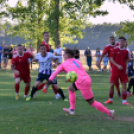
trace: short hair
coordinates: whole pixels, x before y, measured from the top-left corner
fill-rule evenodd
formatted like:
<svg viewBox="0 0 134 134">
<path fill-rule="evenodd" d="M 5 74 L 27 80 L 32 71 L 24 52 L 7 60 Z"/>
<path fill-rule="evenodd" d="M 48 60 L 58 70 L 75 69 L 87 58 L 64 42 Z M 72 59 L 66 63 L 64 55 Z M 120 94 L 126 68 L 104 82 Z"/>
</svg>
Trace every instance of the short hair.
<svg viewBox="0 0 134 134">
<path fill-rule="evenodd" d="M 119 37 L 119 39 L 123 39 L 125 42 L 126 38 L 124 37 Z"/>
<path fill-rule="evenodd" d="M 23 45 L 19 44 L 16 46 L 19 47 Z"/>
<path fill-rule="evenodd" d="M 108 37 L 111 38 L 115 39 L 115 37 L 113 36 Z"/>
<path fill-rule="evenodd" d="M 43 32 L 43 35 L 47 33 L 48 33 L 50 32 L 45 32 L 47 31 Z"/>
<path fill-rule="evenodd" d="M 74 51 L 74 50 L 67 48 L 63 51 L 67 54 L 70 54 L 68 55 L 72 58 L 75 56 Z"/>
<path fill-rule="evenodd" d="M 39 46 L 39 48 L 44 46 L 46 49 L 46 46 L 42 44 Z"/>
</svg>

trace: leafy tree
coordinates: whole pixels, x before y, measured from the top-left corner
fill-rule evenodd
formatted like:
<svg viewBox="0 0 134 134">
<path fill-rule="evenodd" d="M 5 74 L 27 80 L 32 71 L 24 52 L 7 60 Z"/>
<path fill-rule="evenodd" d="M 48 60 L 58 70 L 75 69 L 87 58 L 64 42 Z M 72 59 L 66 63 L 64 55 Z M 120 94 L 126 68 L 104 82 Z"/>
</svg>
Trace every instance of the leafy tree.
<svg viewBox="0 0 134 134">
<path fill-rule="evenodd" d="M 83 38 L 83 29 L 85 29 L 87 25 L 90 25 L 89 19 L 88 21 L 89 16 L 93 16 L 95 17 L 99 15 L 104 15 L 108 14 L 108 12 L 99 10 L 100 6 L 102 5 L 105 0 L 27 0 L 27 4 L 23 6 L 22 0 L 18 0 L 16 7 L 10 7 L 8 6 L 7 10 L 10 16 L 11 14 L 12 18 L 12 19 L 17 21 L 17 25 L 12 28 L 14 29 L 10 29 L 9 32 L 13 31 L 12 36 L 18 35 L 29 41 L 34 43 L 35 45 L 37 42 L 37 46 L 39 46 L 42 40 L 42 35 L 43 31 L 49 31 L 50 33 L 51 38 L 50 43 L 55 45 L 59 44 L 64 45 L 62 44 L 73 43 L 77 43 L 76 37 L 79 38 Z M 130 3 L 130 0 L 128 2 L 125 0 L 113 0 L 114 3 L 114 1 L 118 1 L 121 3 Z"/>
</svg>

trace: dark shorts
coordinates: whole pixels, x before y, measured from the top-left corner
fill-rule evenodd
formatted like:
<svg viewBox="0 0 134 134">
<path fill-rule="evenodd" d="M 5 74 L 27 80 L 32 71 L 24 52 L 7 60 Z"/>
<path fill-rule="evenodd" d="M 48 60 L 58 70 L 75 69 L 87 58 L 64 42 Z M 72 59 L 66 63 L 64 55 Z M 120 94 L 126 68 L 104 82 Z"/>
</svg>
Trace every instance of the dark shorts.
<svg viewBox="0 0 134 134">
<path fill-rule="evenodd" d="M 133 64 L 132 66 L 131 64 L 128 68 L 128 77 L 134 76 Z"/>
<path fill-rule="evenodd" d="M 39 73 L 37 78 L 36 81 L 43 82 L 45 80 L 47 80 L 48 81 L 50 76 L 52 75 L 47 75 L 40 73 Z M 55 77 L 54 80 L 53 79 L 52 84 L 57 84 L 57 79 Z"/>
</svg>

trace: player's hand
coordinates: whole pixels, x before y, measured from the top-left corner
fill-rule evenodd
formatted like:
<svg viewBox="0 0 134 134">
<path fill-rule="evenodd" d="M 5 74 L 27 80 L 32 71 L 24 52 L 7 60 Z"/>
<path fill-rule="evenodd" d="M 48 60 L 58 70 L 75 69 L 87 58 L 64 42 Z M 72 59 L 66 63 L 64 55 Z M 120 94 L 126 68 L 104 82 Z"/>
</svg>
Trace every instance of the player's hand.
<svg viewBox="0 0 134 134">
<path fill-rule="evenodd" d="M 14 70 L 14 73 L 18 76 L 20 74 L 18 70 Z"/>
<path fill-rule="evenodd" d="M 120 65 L 116 66 L 118 67 L 118 69 L 122 70 L 124 68 Z"/>
</svg>

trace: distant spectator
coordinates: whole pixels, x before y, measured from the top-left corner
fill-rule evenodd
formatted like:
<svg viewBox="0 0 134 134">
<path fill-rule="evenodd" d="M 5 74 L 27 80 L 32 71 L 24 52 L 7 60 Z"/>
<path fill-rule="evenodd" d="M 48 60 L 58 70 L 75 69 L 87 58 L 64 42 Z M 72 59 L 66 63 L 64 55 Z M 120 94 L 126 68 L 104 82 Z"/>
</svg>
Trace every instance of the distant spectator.
<svg viewBox="0 0 134 134">
<path fill-rule="evenodd" d="M 14 58 L 15 58 L 18 52 L 17 47 L 18 46 L 14 46 L 12 51 L 13 57 Z"/>
<path fill-rule="evenodd" d="M 75 59 L 81 60 L 80 59 L 80 52 L 77 47 L 76 45 L 74 51 L 75 55 Z"/>
<path fill-rule="evenodd" d="M 99 63 L 101 55 L 101 53 L 100 48 L 97 48 L 95 53 L 96 59 L 96 66 L 97 66 L 99 70 L 97 71 L 102 71 L 101 66 Z"/>
<path fill-rule="evenodd" d="M 58 64 L 59 66 L 62 62 L 62 50 L 63 50 L 60 45 L 57 45 L 55 51 L 54 51 L 56 56 L 60 56 L 58 58 Z"/>
<path fill-rule="evenodd" d="M 0 70 L 1 68 L 2 56 L 2 51 L 3 49 L 2 44 L 1 42 L 0 51 Z"/>
<path fill-rule="evenodd" d="M 3 54 L 4 66 L 5 70 L 7 68 L 8 58 L 9 50 L 7 46 L 8 45 L 5 45 L 3 50 Z"/>
<path fill-rule="evenodd" d="M 92 66 L 92 58 L 91 51 L 90 50 L 88 46 L 84 53 L 85 57 L 86 55 L 87 60 L 87 64 L 89 68 L 89 72 L 91 70 L 93 70 L 91 66 Z"/>
<path fill-rule="evenodd" d="M 28 47 L 26 51 L 33 55 L 33 52 L 34 50 L 31 44 L 30 43 L 29 48 Z M 29 62 L 32 70 L 32 58 L 29 58 Z"/>
<path fill-rule="evenodd" d="M 53 53 L 54 53 L 54 50 L 53 50 L 51 45 L 49 45 L 50 47 L 50 52 Z"/>
<path fill-rule="evenodd" d="M 24 44 L 23 47 L 23 51 L 26 52 L 26 49 Z"/>
<path fill-rule="evenodd" d="M 12 54 L 13 56 L 12 51 L 13 49 L 11 45 L 7 48 L 9 49 L 8 59 L 12 60 L 10 59 L 12 59 Z"/>
<path fill-rule="evenodd" d="M 103 58 L 103 69 L 106 70 L 107 70 L 108 60 L 109 60 L 108 53 L 106 53 Z"/>
</svg>

